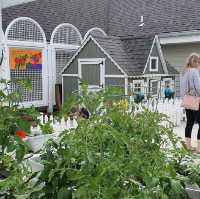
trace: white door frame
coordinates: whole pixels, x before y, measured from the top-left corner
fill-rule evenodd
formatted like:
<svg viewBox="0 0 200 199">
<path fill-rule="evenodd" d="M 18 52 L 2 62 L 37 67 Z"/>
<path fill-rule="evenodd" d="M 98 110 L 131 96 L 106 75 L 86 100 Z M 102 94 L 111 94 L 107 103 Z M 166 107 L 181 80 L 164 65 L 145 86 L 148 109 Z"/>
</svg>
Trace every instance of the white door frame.
<svg viewBox="0 0 200 199">
<path fill-rule="evenodd" d="M 100 67 L 100 86 L 101 84 L 103 89 L 105 86 L 105 58 L 87 58 L 85 59 L 78 59 L 78 75 L 79 79 L 78 82 L 78 86 L 79 92 L 81 88 L 80 87 L 80 81 L 82 78 L 82 65 L 88 64 L 86 65 L 90 64 L 93 65 L 91 64 L 99 65 Z M 95 86 L 93 85 L 88 85 L 88 89 L 93 88 L 95 88 Z M 98 89 L 93 89 L 94 92 L 94 90 L 98 90 L 101 88 L 97 88 Z"/>
</svg>

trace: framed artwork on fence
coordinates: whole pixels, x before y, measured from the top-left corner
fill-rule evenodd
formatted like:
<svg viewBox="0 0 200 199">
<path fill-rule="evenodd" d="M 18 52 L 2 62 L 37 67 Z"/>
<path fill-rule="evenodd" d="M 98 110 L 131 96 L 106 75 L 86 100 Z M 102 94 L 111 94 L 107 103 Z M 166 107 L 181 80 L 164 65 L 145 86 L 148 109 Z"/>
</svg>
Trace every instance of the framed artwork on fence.
<svg viewBox="0 0 200 199">
<path fill-rule="evenodd" d="M 27 69 L 34 70 L 42 70 L 42 50 L 38 49 L 30 49 L 14 48 L 10 48 L 10 69 L 13 70 L 29 70 Z"/>
<path fill-rule="evenodd" d="M 22 95 L 22 100 L 23 102 L 36 101 L 41 101 L 43 98 L 43 80 L 42 73 L 43 75 L 42 66 L 42 50 L 40 49 L 34 49 L 14 48 L 10 48 L 10 58 L 9 62 L 10 66 L 10 76 L 12 80 L 20 79 L 20 80 L 24 79 L 28 79 L 31 80 L 32 89 L 30 92 L 28 89 L 20 87 L 20 91 Z M 11 90 L 15 91 L 17 88 L 19 91 L 19 87 L 17 84 L 13 83 L 11 87 Z"/>
</svg>

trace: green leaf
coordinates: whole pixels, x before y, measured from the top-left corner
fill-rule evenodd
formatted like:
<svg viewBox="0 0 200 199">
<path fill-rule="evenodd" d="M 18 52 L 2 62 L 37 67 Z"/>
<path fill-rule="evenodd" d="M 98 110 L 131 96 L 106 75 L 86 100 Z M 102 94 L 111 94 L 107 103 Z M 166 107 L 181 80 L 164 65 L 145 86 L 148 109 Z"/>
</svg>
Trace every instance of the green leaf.
<svg viewBox="0 0 200 199">
<path fill-rule="evenodd" d="M 64 187 L 62 187 L 59 191 L 57 195 L 57 199 L 72 199 L 72 191 L 71 191 Z"/>
</svg>

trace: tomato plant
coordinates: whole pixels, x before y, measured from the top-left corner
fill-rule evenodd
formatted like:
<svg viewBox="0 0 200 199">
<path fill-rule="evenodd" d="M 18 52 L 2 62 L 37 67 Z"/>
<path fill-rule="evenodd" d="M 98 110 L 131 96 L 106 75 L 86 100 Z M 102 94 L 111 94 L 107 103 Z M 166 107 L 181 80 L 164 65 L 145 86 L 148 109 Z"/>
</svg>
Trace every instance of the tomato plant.
<svg viewBox="0 0 200 199">
<path fill-rule="evenodd" d="M 0 79 L 0 197 L 11 199 L 12 198 L 16 198 L 15 195 L 22 195 L 29 192 L 32 188 L 32 186 L 29 187 L 29 183 L 33 176 L 33 175 L 23 162 L 24 161 L 24 157 L 28 152 L 29 148 L 23 140 L 30 132 L 30 128 L 32 121 L 36 119 L 38 115 L 34 108 L 19 108 L 19 104 L 22 99 L 20 88 L 25 88 L 31 90 L 30 80 L 10 80 Z M 13 84 L 17 85 L 15 90 L 11 89 Z M 29 121 L 24 118 L 32 118 Z"/>
<path fill-rule="evenodd" d="M 123 198 L 152 199 L 184 199 L 188 198 L 185 188 L 188 183 L 191 183 L 192 176 L 196 176 L 196 180 L 194 180 L 197 184 L 200 176 L 197 167 L 184 167 L 184 161 L 188 165 L 187 157 L 191 157 L 191 153 L 181 145 L 180 140 L 173 134 L 173 128 L 164 127 L 162 122 L 169 122 L 167 116 L 155 112 L 151 112 L 145 109 L 139 113 L 131 113 L 127 111 L 121 110 L 122 106 L 115 106 L 119 103 L 110 102 L 113 97 L 108 95 L 112 93 L 107 91 L 93 94 L 86 93 L 77 101 L 78 97 L 72 97 L 65 108 L 66 111 L 79 102 L 87 102 L 88 108 L 92 114 L 90 118 L 85 120 L 81 120 L 77 129 L 63 132 L 59 142 L 51 140 L 46 147 L 41 156 L 44 165 L 44 169 L 39 178 L 38 184 L 46 184 L 42 189 L 32 193 L 30 198 L 43 198 L 41 199 L 55 198 L 94 199 L 92 198 L 111 199 Z M 107 100 L 113 105 L 106 108 L 106 102 Z M 99 99 L 94 102 L 89 103 L 91 99 Z M 171 146 L 164 149 L 163 146 Z"/>
</svg>

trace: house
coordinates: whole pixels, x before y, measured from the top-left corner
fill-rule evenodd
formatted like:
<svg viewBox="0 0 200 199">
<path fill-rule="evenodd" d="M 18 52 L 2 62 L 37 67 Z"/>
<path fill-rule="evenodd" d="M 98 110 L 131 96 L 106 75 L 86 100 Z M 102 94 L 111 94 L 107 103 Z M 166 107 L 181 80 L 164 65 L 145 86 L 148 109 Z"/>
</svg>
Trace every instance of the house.
<svg viewBox="0 0 200 199">
<path fill-rule="evenodd" d="M 80 81 L 86 81 L 88 84 L 88 88 L 92 90 L 100 89 L 107 86 L 117 86 L 124 89 L 126 95 L 130 89 L 133 91 L 137 92 L 141 91 L 147 95 L 156 96 L 160 93 L 160 87 L 164 87 L 167 82 L 174 86 L 176 80 L 179 76 L 177 71 L 167 63 L 163 55 L 159 40 L 157 36 L 153 37 L 119 37 L 105 36 L 91 36 L 87 38 L 79 49 L 70 60 L 64 68 L 62 74 L 62 81 L 64 97 L 64 100 L 75 91 L 79 90 Z"/>
<path fill-rule="evenodd" d="M 67 0 L 35 0 L 35 1 L 22 4 L 3 9 L 3 29 L 5 36 L 3 44 L 5 49 L 5 63 L 7 76 L 10 78 L 32 77 L 34 88 L 32 94 L 24 92 L 24 105 L 47 106 L 51 107 L 61 101 L 59 96 L 62 89 L 62 73 L 63 69 L 75 53 L 84 46 L 85 40 L 90 35 L 94 36 L 103 34 L 109 38 L 113 36 L 117 37 L 121 46 L 130 42 L 129 46 L 123 49 L 124 55 L 120 59 L 127 59 L 126 64 L 122 63 L 110 48 L 116 44 L 110 44 L 111 47 L 105 46 L 101 43 L 102 48 L 107 52 L 128 77 L 128 81 L 139 76 L 139 78 L 143 77 L 146 86 L 149 81 L 147 76 L 170 75 L 169 69 L 180 72 L 188 55 L 194 51 L 199 52 L 200 43 L 200 26 L 199 22 L 200 12 L 200 0 L 194 0 L 190 1 L 186 0 L 160 0 L 145 0 L 141 1 L 135 0 Z M 134 60 L 132 56 L 137 56 L 134 51 L 137 47 L 131 44 L 137 38 L 154 38 L 156 34 L 160 43 L 159 52 L 162 51 L 162 63 L 165 74 L 158 74 L 157 70 L 145 75 L 142 70 L 145 66 L 149 56 L 145 54 L 145 63 L 137 63 L 138 57 Z M 10 66 L 10 60 L 13 59 L 11 51 L 15 50 L 19 52 L 20 49 L 31 54 L 26 49 L 31 49 L 38 50 L 37 54 L 42 53 L 41 66 L 41 71 L 31 70 L 16 70 L 16 68 Z M 179 93 L 179 83 L 178 78 L 175 78 L 175 85 L 177 93 Z M 133 74 L 128 70 L 131 68 L 135 69 Z M 152 59 L 152 63 L 156 65 L 156 59 Z M 117 39 L 112 39 L 108 41 L 116 42 Z M 144 52 L 140 48 L 139 51 Z M 55 96 L 59 97 L 56 100 Z M 97 39 L 96 37 L 91 37 Z"/>
</svg>

